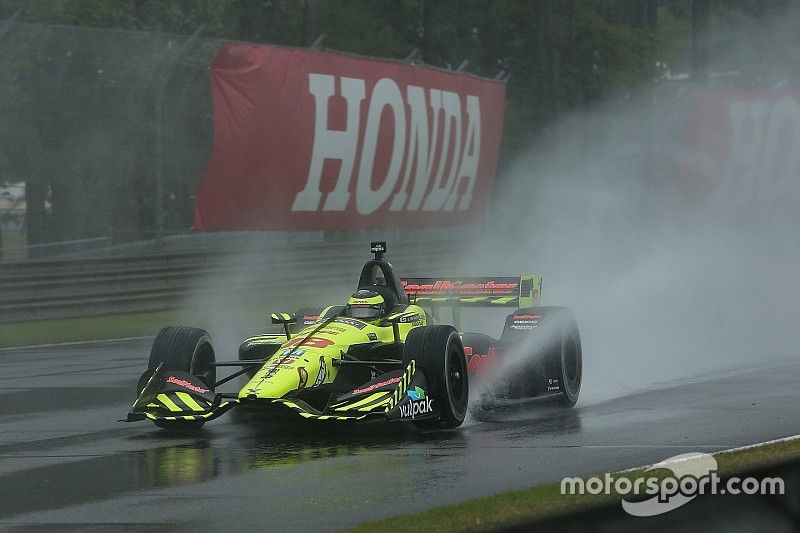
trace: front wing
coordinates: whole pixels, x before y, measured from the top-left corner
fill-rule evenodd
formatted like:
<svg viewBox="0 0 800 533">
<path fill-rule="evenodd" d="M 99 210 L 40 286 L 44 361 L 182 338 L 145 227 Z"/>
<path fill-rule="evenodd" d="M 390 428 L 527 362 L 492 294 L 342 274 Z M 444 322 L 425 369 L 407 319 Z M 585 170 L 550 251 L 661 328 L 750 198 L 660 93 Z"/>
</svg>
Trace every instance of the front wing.
<svg viewBox="0 0 800 533">
<path fill-rule="evenodd" d="M 256 404 L 270 409 L 274 406 L 296 414 L 303 419 L 326 421 L 355 421 L 370 418 L 383 418 L 390 421 L 409 420 L 418 420 L 437 417 L 439 413 L 429 407 L 435 404 L 428 400 L 427 405 L 430 409 L 411 408 L 412 402 L 419 402 L 419 395 L 427 389 L 424 373 L 416 371 L 415 362 L 411 361 L 404 369 L 383 374 L 349 393 L 337 396 L 321 411 L 298 398 L 280 398 L 269 400 L 258 400 Z M 177 371 L 164 371 L 161 364 L 155 371 L 131 408 L 125 420 L 129 422 L 147 419 L 167 422 L 211 420 L 220 416 L 237 405 L 255 403 L 248 400 L 211 393 L 202 382 L 190 374 Z"/>
</svg>

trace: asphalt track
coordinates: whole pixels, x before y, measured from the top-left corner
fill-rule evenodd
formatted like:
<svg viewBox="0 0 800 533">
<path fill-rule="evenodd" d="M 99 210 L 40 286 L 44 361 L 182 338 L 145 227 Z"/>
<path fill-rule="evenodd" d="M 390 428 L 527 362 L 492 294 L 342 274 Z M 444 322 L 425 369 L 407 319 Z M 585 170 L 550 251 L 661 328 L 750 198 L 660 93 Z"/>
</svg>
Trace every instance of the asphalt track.
<svg viewBox="0 0 800 533">
<path fill-rule="evenodd" d="M 531 406 L 470 423 L 459 430 L 422 434 L 399 425 L 368 428 L 271 427 L 242 421 L 228 414 L 194 435 L 172 436 L 147 423 L 118 423 L 132 400 L 133 388 L 149 350 L 149 339 L 0 351 L 0 525 L 36 529 L 161 529 L 212 530 L 253 528 L 275 530 L 332 529 L 560 479 L 567 475 L 582 475 L 649 464 L 680 453 L 726 449 L 800 433 L 800 363 L 774 363 L 691 380 L 566 411 L 553 411 Z"/>
</svg>

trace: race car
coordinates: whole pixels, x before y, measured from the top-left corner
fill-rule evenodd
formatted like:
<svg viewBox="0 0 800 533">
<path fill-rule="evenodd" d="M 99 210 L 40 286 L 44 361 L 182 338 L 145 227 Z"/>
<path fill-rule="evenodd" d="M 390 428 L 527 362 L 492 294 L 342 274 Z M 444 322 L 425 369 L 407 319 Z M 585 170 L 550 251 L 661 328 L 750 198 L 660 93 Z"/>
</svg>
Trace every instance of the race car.
<svg viewBox="0 0 800 533">
<path fill-rule="evenodd" d="M 392 265 L 385 259 L 386 242 L 373 242 L 370 249 L 375 256 L 364 265 L 355 291 L 345 304 L 302 309 L 296 313 L 273 313 L 270 320 L 284 331 L 248 337 L 240 344 L 238 361 L 217 362 L 209 333 L 197 328 L 172 326 L 162 329 L 154 340 L 148 364 L 137 385 L 137 397 L 125 420 L 129 422 L 148 419 L 165 429 L 195 429 L 235 407 L 276 417 L 338 422 L 376 420 L 411 423 L 422 429 L 458 427 L 467 415 L 471 387 L 484 380 L 483 397 L 490 390 L 493 400 L 546 397 L 559 405 L 573 407 L 580 391 L 582 351 L 578 328 L 572 313 L 564 307 L 540 307 L 541 276 L 474 278 L 398 278 Z M 516 308 L 506 317 L 502 335 L 497 339 L 482 333 L 459 331 L 462 308 Z M 215 392 L 218 387 L 240 376 L 246 376 L 248 382 L 236 393 Z M 218 381 L 216 370 L 222 367 L 242 367 Z M 452 324 L 441 323 L 444 309 L 452 311 Z"/>
</svg>

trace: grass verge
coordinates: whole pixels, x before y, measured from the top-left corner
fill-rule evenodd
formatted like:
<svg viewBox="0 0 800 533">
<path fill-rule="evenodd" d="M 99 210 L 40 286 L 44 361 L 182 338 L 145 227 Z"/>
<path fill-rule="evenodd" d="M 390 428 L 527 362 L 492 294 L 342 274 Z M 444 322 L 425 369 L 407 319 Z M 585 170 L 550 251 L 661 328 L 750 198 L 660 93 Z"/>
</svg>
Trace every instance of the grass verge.
<svg viewBox="0 0 800 533">
<path fill-rule="evenodd" d="M 248 332 L 262 331 L 266 322 L 264 310 L 261 306 L 253 306 L 226 313 L 222 317 L 214 315 L 214 308 L 191 310 L 158 311 L 89 317 L 83 317 L 14 323 L 0 324 L 0 348 L 67 342 L 108 339 L 151 335 L 155 336 L 162 327 L 169 325 L 190 325 L 206 329 L 214 333 L 215 325 L 222 323 L 234 329 L 242 328 Z"/>
<path fill-rule="evenodd" d="M 172 321 L 175 314 L 167 311 L 158 312 L 61 319 L 4 324 L 0 324 L 0 347 L 21 346 L 62 342 L 92 340 L 151 335 L 155 335 L 162 326 Z"/>
<path fill-rule="evenodd" d="M 220 297 L 198 298 L 203 304 L 185 305 L 182 309 L 104 315 L 12 323 L 0 323 L 0 348 L 67 342 L 108 339 L 151 335 L 155 336 L 162 327 L 170 325 L 187 325 L 203 328 L 215 335 L 234 333 L 248 335 L 263 331 L 267 323 L 266 311 L 292 312 L 302 306 L 301 302 L 313 299 L 314 293 L 302 292 L 295 295 L 276 295 L 267 303 L 256 293 L 245 299 Z"/>
<path fill-rule="evenodd" d="M 561 495 L 560 481 L 531 488 L 460 503 L 438 508 L 414 515 L 396 517 L 359 526 L 351 530 L 357 532 L 404 530 L 419 532 L 433 532 L 489 529 L 551 518 L 618 502 L 622 498 L 617 495 Z M 800 438 L 766 444 L 748 448 L 724 451 L 713 454 L 718 463 L 718 475 L 723 478 L 769 466 L 800 459 Z M 665 477 L 672 473 L 662 469 L 645 473 L 645 467 L 613 474 L 615 478 L 626 477 L 632 481 L 645 476 Z"/>
</svg>

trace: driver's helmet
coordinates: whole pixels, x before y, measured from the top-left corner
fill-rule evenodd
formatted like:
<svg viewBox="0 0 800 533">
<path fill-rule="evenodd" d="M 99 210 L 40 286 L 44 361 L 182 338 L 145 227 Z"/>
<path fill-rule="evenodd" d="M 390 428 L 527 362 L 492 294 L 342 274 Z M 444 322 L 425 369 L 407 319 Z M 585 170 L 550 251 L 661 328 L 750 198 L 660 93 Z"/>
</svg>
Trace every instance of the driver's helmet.
<svg viewBox="0 0 800 533">
<path fill-rule="evenodd" d="M 375 320 L 383 316 L 386 312 L 386 303 L 383 297 L 375 291 L 367 289 L 359 289 L 349 297 L 346 307 L 345 314 L 350 317 L 367 321 Z"/>
</svg>

